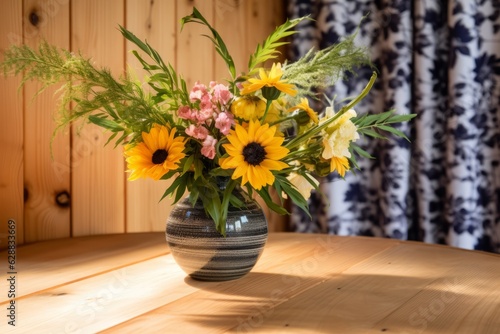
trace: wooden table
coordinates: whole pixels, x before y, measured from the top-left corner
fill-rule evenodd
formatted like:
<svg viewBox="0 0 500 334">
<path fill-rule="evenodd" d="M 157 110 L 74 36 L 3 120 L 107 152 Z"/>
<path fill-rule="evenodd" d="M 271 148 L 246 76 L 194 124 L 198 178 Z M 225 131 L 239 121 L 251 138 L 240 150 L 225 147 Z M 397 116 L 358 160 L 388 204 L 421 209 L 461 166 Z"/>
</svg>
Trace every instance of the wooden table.
<svg viewBox="0 0 500 334">
<path fill-rule="evenodd" d="M 65 239 L 18 247 L 15 267 L 16 293 L 15 309 L 16 327 L 9 326 L 7 316 L 9 304 L 7 280 L 2 279 L 0 333 L 93 333 L 97 332 L 124 333 L 285 333 L 500 333 L 500 255 L 454 249 L 450 247 L 375 238 L 347 237 L 279 233 L 271 234 L 263 255 L 251 273 L 239 280 L 215 283 L 195 281 L 189 278 L 177 267 L 166 246 L 163 233 L 146 233 Z M 1 252 L 2 276 L 6 273 L 7 254 Z"/>
</svg>

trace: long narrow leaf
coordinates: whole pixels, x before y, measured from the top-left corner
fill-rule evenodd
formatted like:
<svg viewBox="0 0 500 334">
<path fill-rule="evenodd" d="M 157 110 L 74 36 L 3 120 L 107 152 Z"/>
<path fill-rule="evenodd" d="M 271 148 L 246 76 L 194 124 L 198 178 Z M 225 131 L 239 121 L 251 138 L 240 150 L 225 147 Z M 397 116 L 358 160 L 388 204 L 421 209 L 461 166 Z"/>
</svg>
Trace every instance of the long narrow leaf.
<svg viewBox="0 0 500 334">
<path fill-rule="evenodd" d="M 409 140 L 405 134 L 401 131 L 389 126 L 383 125 L 378 125 L 377 127 L 382 130 L 393 134 L 397 136 L 405 139 L 409 141 Z"/>
<path fill-rule="evenodd" d="M 283 215 L 285 214 L 289 214 L 287 210 L 284 208 L 274 203 L 267 190 L 263 188 L 259 190 L 255 190 L 259 195 L 265 202 L 269 209 L 270 209 L 278 213 Z"/>
<path fill-rule="evenodd" d="M 222 58 L 225 62 L 231 75 L 232 80 L 236 78 L 236 71 L 233 59 L 228 51 L 226 46 L 218 32 L 214 29 L 197 9 L 193 7 L 193 11 L 191 15 L 183 17 L 181 21 L 181 28 L 187 23 L 193 22 L 198 23 L 204 25 L 212 32 L 213 38 L 208 37 L 213 42 L 215 46 L 217 51 Z"/>
<path fill-rule="evenodd" d="M 373 130 L 369 129 L 363 129 L 358 131 L 364 135 L 366 135 L 375 138 L 381 139 L 385 139 L 386 138 L 382 135 Z"/>
<path fill-rule="evenodd" d="M 370 159 L 371 159 L 375 158 L 372 156 L 367 152 L 357 145 L 355 144 L 351 144 L 351 146 L 355 152 L 361 156 L 362 157 Z"/>
</svg>

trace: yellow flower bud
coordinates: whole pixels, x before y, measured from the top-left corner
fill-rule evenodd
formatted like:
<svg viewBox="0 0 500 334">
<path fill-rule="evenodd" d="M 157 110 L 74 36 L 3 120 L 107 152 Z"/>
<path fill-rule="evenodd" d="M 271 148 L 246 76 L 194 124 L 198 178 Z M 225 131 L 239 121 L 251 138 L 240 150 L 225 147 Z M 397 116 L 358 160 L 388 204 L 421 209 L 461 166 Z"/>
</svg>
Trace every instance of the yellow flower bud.
<svg viewBox="0 0 500 334">
<path fill-rule="evenodd" d="M 240 97 L 233 102 L 231 106 L 231 112 L 237 117 L 248 121 L 252 120 L 256 120 L 263 116 L 265 111 L 266 106 L 266 102 L 260 98 L 252 95 Z"/>
</svg>

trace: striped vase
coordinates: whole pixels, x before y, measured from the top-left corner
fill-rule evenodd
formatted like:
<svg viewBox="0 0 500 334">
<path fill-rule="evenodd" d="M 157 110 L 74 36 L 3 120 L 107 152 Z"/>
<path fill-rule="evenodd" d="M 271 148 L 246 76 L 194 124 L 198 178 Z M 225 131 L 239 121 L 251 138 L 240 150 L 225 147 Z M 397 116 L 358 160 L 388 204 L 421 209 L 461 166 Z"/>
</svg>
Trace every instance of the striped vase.
<svg viewBox="0 0 500 334">
<path fill-rule="evenodd" d="M 166 232 L 167 243 L 176 262 L 188 275 L 195 279 L 207 281 L 221 281 L 237 279 L 245 275 L 252 269 L 262 253 L 265 244 L 267 239 L 268 231 L 266 218 L 258 203 L 250 203 L 246 209 L 242 210 L 230 206 L 226 223 L 226 237 L 224 237 L 215 229 L 215 225 L 212 219 L 206 215 L 201 201 L 196 202 L 194 208 L 186 197 L 175 205 L 167 221 Z"/>
</svg>

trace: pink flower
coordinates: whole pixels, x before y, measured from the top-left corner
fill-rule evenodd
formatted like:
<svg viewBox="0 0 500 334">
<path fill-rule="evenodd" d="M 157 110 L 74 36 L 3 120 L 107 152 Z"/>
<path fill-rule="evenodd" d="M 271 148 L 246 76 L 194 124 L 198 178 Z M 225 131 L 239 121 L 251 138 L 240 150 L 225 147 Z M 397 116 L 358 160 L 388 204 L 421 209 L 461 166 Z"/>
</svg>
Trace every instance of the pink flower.
<svg viewBox="0 0 500 334">
<path fill-rule="evenodd" d="M 195 118 L 195 116 L 191 109 L 187 106 L 181 106 L 178 110 L 177 112 L 178 116 L 182 119 L 190 120 L 194 120 Z"/>
<path fill-rule="evenodd" d="M 196 126 L 192 124 L 187 128 L 186 127 L 185 133 L 190 136 L 197 139 L 204 140 L 207 138 L 208 134 L 208 130 L 204 127 L 200 125 L 201 126 Z"/>
<path fill-rule="evenodd" d="M 210 109 L 211 111 L 213 108 L 213 106 L 210 95 L 208 94 L 206 94 L 202 96 L 200 104 L 200 109 L 202 110 L 206 110 Z"/>
<path fill-rule="evenodd" d="M 211 87 L 213 90 L 213 96 L 216 103 L 220 103 L 222 105 L 226 105 L 231 100 L 232 96 L 231 92 L 229 91 L 228 87 L 222 84 L 217 84 L 212 87 L 212 84 Z"/>
<path fill-rule="evenodd" d="M 215 123 L 215 127 L 221 131 L 224 135 L 227 135 L 230 131 L 231 127 L 234 123 L 234 117 L 232 114 L 225 112 L 221 112 L 217 117 Z"/>
<path fill-rule="evenodd" d="M 197 112 L 196 114 L 196 118 L 199 123 L 201 123 L 205 122 L 211 118 L 212 118 L 214 113 L 212 108 L 205 108 L 207 109 L 202 109 Z"/>
<path fill-rule="evenodd" d="M 204 141 L 203 146 L 201 150 L 202 155 L 210 159 L 214 158 L 216 153 L 215 146 L 217 143 L 217 139 L 216 139 L 210 135 L 208 135 Z"/>
<path fill-rule="evenodd" d="M 208 94 L 207 87 L 204 85 L 198 82 L 196 82 L 190 93 L 189 97 L 192 102 L 196 101 L 197 100 L 201 100 L 203 96 Z"/>
</svg>

